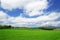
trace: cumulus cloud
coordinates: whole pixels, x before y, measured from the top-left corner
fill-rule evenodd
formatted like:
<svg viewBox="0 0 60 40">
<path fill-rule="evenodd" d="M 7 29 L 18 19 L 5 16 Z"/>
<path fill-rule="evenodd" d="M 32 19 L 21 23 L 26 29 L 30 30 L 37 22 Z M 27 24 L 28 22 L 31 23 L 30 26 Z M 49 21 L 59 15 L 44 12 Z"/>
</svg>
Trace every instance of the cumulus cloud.
<svg viewBox="0 0 60 40">
<path fill-rule="evenodd" d="M 25 14 L 29 15 L 30 16 L 40 15 L 43 14 L 43 10 L 46 9 L 47 9 L 48 5 L 48 1 L 46 0 L 1 0 L 1 7 L 4 9 L 10 10 L 18 8 L 21 9 L 23 8 L 25 12 Z"/>
<path fill-rule="evenodd" d="M 45 8 L 45 7 L 42 6 L 46 6 L 47 2 L 46 4 L 47 0 L 1 0 L 1 7 L 5 9 L 9 9 L 20 8 L 27 6 L 29 9 L 29 5 L 31 9 L 31 7 L 34 8 L 32 7 L 37 5 L 38 6 L 42 5 L 41 6 L 41 9 Z M 38 7 L 34 7 L 36 8 Z M 32 4 L 32 5 L 31 6 L 31 4 Z M 39 8 L 40 8 L 40 7 L 39 6 Z M 44 8 L 42 8 L 42 7 L 43 7 Z"/>
<path fill-rule="evenodd" d="M 55 26 L 56 24 L 56 26 L 60 24 L 60 21 L 58 22 L 59 21 L 55 22 L 54 20 L 60 17 L 59 13 L 52 13 L 46 16 L 42 16 L 35 18 L 24 18 L 21 16 L 16 17 L 12 17 L 8 18 L 8 24 L 12 23 L 11 25 L 16 26 L 26 26 L 24 27 L 31 26 L 29 27 L 34 26 L 32 27 L 37 26 L 35 27 L 40 26 L 48 25 L 49 26 L 50 25 Z M 57 14 L 57 15 L 56 16 L 56 14 Z M 52 15 L 53 15 L 53 16 L 52 17 Z M 9 22 L 10 22 L 11 23 L 9 23 Z"/>
<path fill-rule="evenodd" d="M 26 13 L 30 16 L 39 15 L 43 14 L 43 10 L 47 8 L 48 6 L 48 1 L 46 0 L 36 0 L 38 1 L 33 1 L 27 4 L 24 8 L 26 9 Z"/>
<path fill-rule="evenodd" d="M 21 14 L 20 16 L 17 16 L 17 17 L 12 17 L 3 12 L 3 11 L 0 11 L 1 14 L 0 14 L 0 19 L 3 20 L 3 22 L 6 22 L 7 25 L 12 25 L 12 26 L 24 26 L 27 27 L 27 26 L 32 26 L 33 27 L 33 26 L 44 26 L 44 25 L 52 25 L 52 26 L 56 26 L 60 24 L 60 21 L 58 22 L 53 21 L 58 18 L 60 18 L 60 13 L 57 12 L 51 12 L 48 15 L 45 15 L 46 13 L 44 13 L 44 10 L 47 9 L 49 5 L 48 5 L 50 3 L 47 0 L 1 0 L 1 7 L 6 10 L 12 10 L 12 9 L 16 9 L 16 8 L 22 9 L 23 7 L 24 13 L 25 15 L 27 15 L 31 17 L 31 16 L 42 15 L 42 16 L 39 16 L 37 18 L 27 18 L 22 16 L 23 14 Z M 43 14 L 43 15 L 42 14 Z M 8 17 L 8 18 L 7 18 Z M 7 20 L 7 21 L 6 21 Z"/>
<path fill-rule="evenodd" d="M 25 5 L 24 0 L 1 0 L 1 6 L 2 8 L 10 10 L 21 7 L 23 6 L 24 3 Z"/>
<path fill-rule="evenodd" d="M 6 24 L 7 20 L 8 16 L 9 17 L 5 12 L 1 11 L 0 12 L 0 21 L 2 24 Z"/>
<path fill-rule="evenodd" d="M 18 26 L 22 27 L 20 26 L 25 27 L 29 27 L 27 26 L 31 27 L 35 27 L 44 26 L 50 26 L 48 25 L 56 26 L 60 25 L 60 21 L 53 21 L 56 19 L 59 17 L 60 17 L 60 14 L 59 16 L 60 13 L 55 13 L 57 12 L 54 13 L 50 13 L 50 14 L 46 16 L 42 16 L 35 18 L 24 18 L 21 16 L 16 17 L 12 17 L 8 15 L 2 11 L 0 11 L 0 18 L 1 20 L 0 21 L 4 22 L 1 24 L 5 24 L 14 26 Z M 57 15 L 56 16 L 56 14 L 57 14 Z"/>
<path fill-rule="evenodd" d="M 49 26 L 60 27 L 60 21 L 47 21 L 43 23 L 39 26 Z"/>
</svg>

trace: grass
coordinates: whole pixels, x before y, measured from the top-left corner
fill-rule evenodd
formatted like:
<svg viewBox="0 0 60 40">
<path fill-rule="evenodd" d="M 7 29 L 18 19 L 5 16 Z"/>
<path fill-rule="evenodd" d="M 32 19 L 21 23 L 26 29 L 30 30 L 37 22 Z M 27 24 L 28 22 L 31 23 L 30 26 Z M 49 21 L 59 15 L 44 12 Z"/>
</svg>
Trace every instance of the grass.
<svg viewBox="0 0 60 40">
<path fill-rule="evenodd" d="M 0 29 L 0 40 L 60 40 L 60 30 L 46 30 L 34 29 Z"/>
</svg>

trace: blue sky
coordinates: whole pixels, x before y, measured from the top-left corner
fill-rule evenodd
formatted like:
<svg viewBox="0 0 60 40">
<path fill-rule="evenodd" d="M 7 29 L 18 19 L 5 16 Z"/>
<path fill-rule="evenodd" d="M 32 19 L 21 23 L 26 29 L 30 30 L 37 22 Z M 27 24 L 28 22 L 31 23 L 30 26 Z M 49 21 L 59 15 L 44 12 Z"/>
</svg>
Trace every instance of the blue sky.
<svg viewBox="0 0 60 40">
<path fill-rule="evenodd" d="M 1 24 L 7 24 L 7 25 L 16 25 L 16 26 L 18 25 L 21 26 L 21 23 L 22 25 L 30 26 L 33 27 L 33 26 L 39 26 L 41 25 L 44 26 L 44 25 L 48 25 L 51 24 L 52 26 L 54 26 L 56 22 L 56 26 L 58 26 L 58 24 L 60 24 L 60 0 L 42 0 L 42 1 L 41 0 L 38 0 L 36 1 L 36 0 L 24 0 L 24 1 L 21 1 L 21 0 L 19 1 L 19 0 L 16 0 L 16 1 L 13 0 L 13 1 L 12 0 L 10 1 L 10 0 L 2 0 L 0 1 L 0 10 L 1 12 L 0 12 L 2 16 L 1 17 L 0 19 L 1 19 L 0 22 Z M 3 15 L 5 16 L 6 15 L 8 17 L 7 19 L 6 18 L 2 18 L 3 17 Z M 2 19 L 7 20 L 7 22 L 6 21 L 1 21 Z M 45 21 L 48 21 L 45 23 Z M 36 6 L 35 8 L 34 6 Z M 4 14 L 2 15 L 2 13 Z M 30 23 L 32 23 L 31 25 Z M 28 1 L 26 2 L 26 1 Z M 20 3 L 20 2 L 22 2 Z M 43 6 L 41 7 L 41 6 Z M 45 19 L 47 19 L 45 20 Z M 14 21 L 16 21 L 14 22 Z M 39 22 L 41 22 L 39 23 Z M 36 23 L 38 23 L 36 24 Z M 40 24 L 40 23 L 42 23 Z M 22 4 L 21 3 L 22 3 Z M 39 6 L 39 7 L 38 7 Z M 2 22 L 2 23 L 1 22 Z M 13 23 L 13 24 L 12 24 Z M 60 25 L 59 26 L 60 26 Z"/>
<path fill-rule="evenodd" d="M 56 11 L 56 9 L 59 13 L 60 11 L 60 7 L 59 3 L 60 5 L 60 0 L 52 0 L 50 4 L 52 4 L 52 6 L 50 6 L 48 10 L 51 11 Z"/>
</svg>

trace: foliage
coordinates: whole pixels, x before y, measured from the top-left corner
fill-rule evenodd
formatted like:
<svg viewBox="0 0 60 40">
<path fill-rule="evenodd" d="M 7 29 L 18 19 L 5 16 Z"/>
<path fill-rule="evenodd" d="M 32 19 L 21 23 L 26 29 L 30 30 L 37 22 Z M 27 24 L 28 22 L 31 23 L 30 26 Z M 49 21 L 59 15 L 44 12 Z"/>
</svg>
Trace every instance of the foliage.
<svg viewBox="0 0 60 40">
<path fill-rule="evenodd" d="M 46 26 L 42 26 L 44 27 L 38 27 L 38 29 L 48 30 L 52 30 L 56 29 L 56 28 L 52 26 L 48 27 Z"/>
<path fill-rule="evenodd" d="M 0 29 L 5 29 L 13 27 L 11 25 L 7 26 L 9 25 L 0 25 Z"/>
</svg>

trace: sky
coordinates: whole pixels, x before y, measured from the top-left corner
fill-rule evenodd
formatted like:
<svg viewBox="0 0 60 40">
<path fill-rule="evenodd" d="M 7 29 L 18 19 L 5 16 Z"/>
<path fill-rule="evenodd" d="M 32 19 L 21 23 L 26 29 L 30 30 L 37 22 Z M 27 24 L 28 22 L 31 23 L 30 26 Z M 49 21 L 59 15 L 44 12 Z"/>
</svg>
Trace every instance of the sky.
<svg viewBox="0 0 60 40">
<path fill-rule="evenodd" d="M 34 27 L 47 26 L 51 26 L 60 27 L 60 0 L 0 0 L 0 25 L 10 25 L 16 27 Z"/>
</svg>

